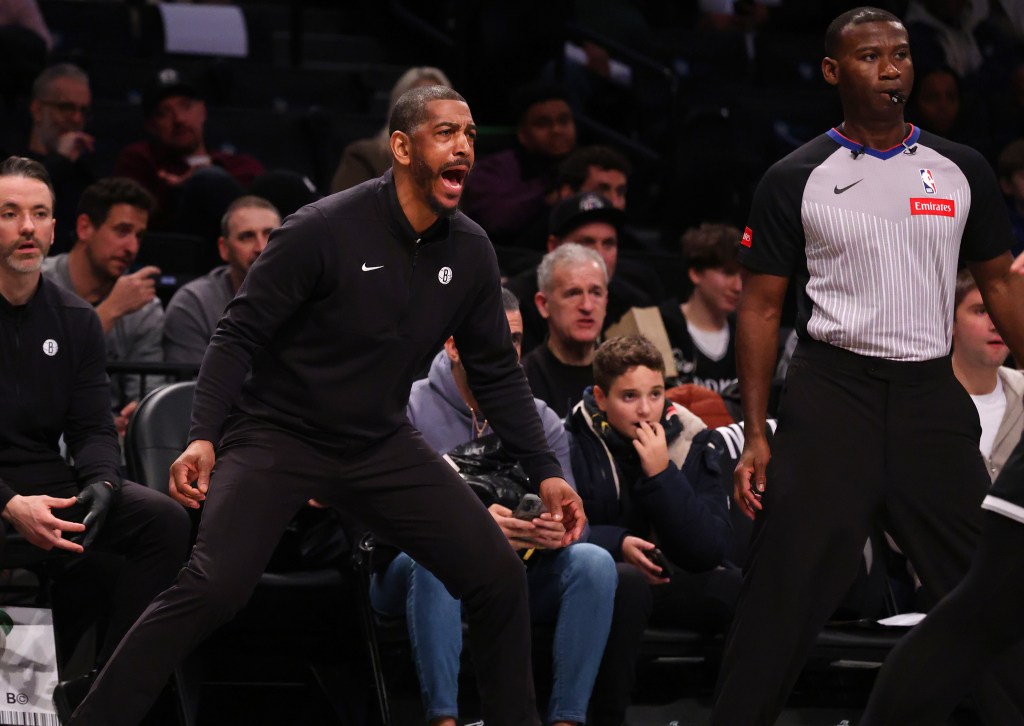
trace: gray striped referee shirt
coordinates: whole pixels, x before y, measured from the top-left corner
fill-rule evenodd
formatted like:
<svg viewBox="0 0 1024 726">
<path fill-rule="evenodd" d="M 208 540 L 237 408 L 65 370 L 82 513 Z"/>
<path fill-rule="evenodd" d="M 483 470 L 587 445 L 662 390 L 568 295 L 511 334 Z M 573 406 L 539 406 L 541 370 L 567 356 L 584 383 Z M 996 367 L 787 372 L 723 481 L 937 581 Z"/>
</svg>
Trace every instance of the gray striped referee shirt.
<svg viewBox="0 0 1024 726">
<path fill-rule="evenodd" d="M 927 360 L 947 355 L 950 349 L 954 284 L 959 261 L 985 261 L 1008 251 L 1013 235 L 995 176 L 985 159 L 974 150 L 912 127 L 901 145 L 882 151 L 864 147 L 833 129 L 801 147 L 771 167 L 758 186 L 741 249 L 740 262 L 752 271 L 794 278 L 797 288 L 797 333 L 863 355 L 896 360 Z"/>
</svg>

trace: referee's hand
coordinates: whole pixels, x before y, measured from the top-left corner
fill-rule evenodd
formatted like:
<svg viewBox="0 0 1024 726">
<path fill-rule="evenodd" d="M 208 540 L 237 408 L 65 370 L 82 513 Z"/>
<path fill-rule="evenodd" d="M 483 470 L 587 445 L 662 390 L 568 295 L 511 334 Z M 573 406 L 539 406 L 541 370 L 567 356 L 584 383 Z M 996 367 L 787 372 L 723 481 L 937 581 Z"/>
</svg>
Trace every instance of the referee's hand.
<svg viewBox="0 0 1024 726">
<path fill-rule="evenodd" d="M 750 519 L 754 519 L 757 512 L 764 508 L 760 498 L 766 488 L 766 468 L 771 456 L 769 447 L 766 437 L 754 435 L 746 438 L 742 454 L 734 471 L 734 500 L 742 512 Z"/>
</svg>

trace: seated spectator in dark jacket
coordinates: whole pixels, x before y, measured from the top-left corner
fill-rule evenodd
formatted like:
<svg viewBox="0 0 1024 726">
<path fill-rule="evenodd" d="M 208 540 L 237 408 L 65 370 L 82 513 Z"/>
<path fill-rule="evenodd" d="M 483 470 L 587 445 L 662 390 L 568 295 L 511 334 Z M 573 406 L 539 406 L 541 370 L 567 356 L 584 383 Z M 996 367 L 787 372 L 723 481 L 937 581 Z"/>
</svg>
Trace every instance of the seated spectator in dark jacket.
<svg viewBox="0 0 1024 726">
<path fill-rule="evenodd" d="M 535 83 L 519 88 L 513 97 L 512 103 L 516 126 L 516 144 L 513 148 L 480 158 L 467 181 L 463 199 L 463 210 L 484 228 L 495 245 L 524 245 L 523 236 L 528 236 L 536 221 L 546 219 L 557 197 L 556 182 L 559 162 L 576 146 L 576 129 L 572 111 L 563 88 L 551 83 Z M 535 240 L 533 244 L 541 244 L 543 240 Z"/>
<path fill-rule="evenodd" d="M 555 207 L 550 216 L 547 249 L 549 253 L 568 241 L 593 249 L 602 257 L 608 276 L 608 298 L 602 330 L 617 322 L 632 307 L 654 306 L 655 300 L 646 289 L 640 288 L 621 275 L 617 275 L 618 257 L 618 233 L 624 218 L 623 213 L 597 192 L 587 192 L 563 200 Z M 543 317 L 538 309 L 525 305 L 523 309 L 525 331 L 523 348 L 528 354 L 543 341 L 544 332 Z M 526 270 L 510 280 L 507 286 L 522 300 L 536 299 L 538 288 L 537 276 L 534 270 Z"/>
<path fill-rule="evenodd" d="M 397 80 L 390 93 L 388 109 L 388 116 L 379 132 L 372 137 L 355 140 L 345 147 L 340 161 L 333 175 L 330 192 L 334 193 L 345 190 L 365 181 L 381 176 L 392 165 L 392 155 L 389 144 L 390 138 L 389 128 L 391 111 L 401 96 L 407 91 L 419 86 L 436 85 L 452 87 L 450 80 L 440 69 L 428 66 L 411 67 Z"/>
<path fill-rule="evenodd" d="M 0 549 L 4 549 L 6 532 L 17 531 L 35 548 L 69 552 L 80 566 L 83 553 L 110 552 L 125 557 L 113 587 L 105 591 L 107 603 L 79 590 L 67 592 L 68 601 L 55 601 L 60 627 L 62 609 L 74 620 L 84 611 L 106 615 L 108 622 L 99 645 L 96 666 L 102 665 L 152 598 L 171 584 L 186 556 L 190 525 L 186 511 L 163 493 L 123 480 L 119 471 L 121 453 L 109 406 L 110 394 L 105 370 L 103 331 L 92 306 L 40 274 L 42 263 L 51 243 L 54 226 L 52 187 L 42 164 L 13 156 L 0 164 L 0 251 L 0 426 Z M 61 454 L 61 437 L 75 463 L 71 466 Z M 61 642 L 63 653 L 70 653 L 75 643 Z M 59 574 L 74 574 L 70 567 Z"/>
<path fill-rule="evenodd" d="M 0 66 L 4 71 L 0 76 L 0 96 L 8 108 L 13 107 L 18 100 L 27 96 L 33 79 L 43 70 L 48 54 L 55 43 L 36 0 L 6 0 L 0 4 Z"/>
<path fill-rule="evenodd" d="M 92 101 L 88 75 L 80 68 L 70 63 L 61 63 L 45 69 L 34 81 L 29 109 L 32 123 L 26 156 L 44 164 L 56 191 L 55 217 L 59 222 L 51 254 L 67 252 L 74 241 L 75 219 L 78 199 L 84 189 L 96 181 L 98 176 L 93 166 L 94 137 L 83 130 L 89 117 Z"/>
<path fill-rule="evenodd" d="M 1009 143 L 1000 153 L 997 160 L 996 169 L 1002 191 L 1006 200 L 1015 241 L 1012 254 L 1017 255 L 1024 251 L 1024 139 L 1019 139 Z"/>
<path fill-rule="evenodd" d="M 672 349 L 680 382 L 697 384 L 720 394 L 737 380 L 735 356 L 735 321 L 733 316 L 742 287 L 737 249 L 742 233 L 729 225 L 706 223 L 685 232 L 682 238 L 683 255 L 687 262 L 689 279 L 694 288 L 685 303 L 673 298 L 661 304 L 660 310 Z"/>
<path fill-rule="evenodd" d="M 631 164 L 626 156 L 612 147 L 603 145 L 590 145 L 577 148 L 565 158 L 559 166 L 557 182 L 559 201 L 584 192 L 595 192 L 601 194 L 616 208 L 622 211 L 626 211 L 629 178 L 632 171 Z"/>
<path fill-rule="evenodd" d="M 76 222 L 76 241 L 70 252 L 49 257 L 44 261 L 43 270 L 48 279 L 64 287 L 94 306 L 106 338 L 106 360 L 150 363 L 164 361 L 161 342 L 164 319 L 163 307 L 156 295 L 155 277 L 161 270 L 151 265 L 129 274 L 139 248 L 154 202 L 151 194 L 130 179 L 108 177 L 87 188 L 80 197 Z M 117 423 L 122 434 L 142 392 L 138 376 L 121 376 L 112 378 L 112 407 L 119 412 Z M 160 384 L 155 379 L 146 379 L 150 387 Z"/>
<path fill-rule="evenodd" d="M 966 79 L 982 69 L 986 59 L 975 33 L 977 26 L 977 18 L 972 17 L 970 0 L 909 0 L 902 18 L 906 27 L 914 53 L 915 64 L 921 67 L 947 66 L 953 70 L 959 78 Z"/>
<path fill-rule="evenodd" d="M 555 184 L 555 204 L 584 192 L 600 193 L 615 208 L 625 212 L 629 176 L 631 169 L 628 159 L 614 148 L 602 145 L 576 147 L 558 166 Z M 550 216 L 538 216 L 522 234 L 519 243 L 522 247 L 535 250 L 544 249 L 550 232 Z M 513 274 L 519 270 L 510 270 Z"/>
<path fill-rule="evenodd" d="M 719 483 L 718 452 L 706 445 L 711 433 L 697 416 L 665 399 L 664 363 L 657 349 L 643 337 L 612 338 L 601 345 L 594 360 L 595 385 L 588 389 L 566 423 L 572 437 L 572 465 L 591 525 L 591 541 L 608 549 L 616 560 L 631 563 L 644 572 L 653 589 L 654 605 L 651 623 L 719 632 L 730 622 L 741 578 L 739 569 L 722 565 L 733 544 L 733 532 L 727 509 L 727 498 Z M 667 567 L 658 566 L 654 552 L 657 548 L 668 560 Z"/>
<path fill-rule="evenodd" d="M 557 184 L 560 201 L 585 192 L 593 192 L 602 195 L 617 209 L 627 213 L 627 196 L 632 168 L 630 161 L 624 154 L 612 147 L 603 145 L 590 145 L 576 148 L 560 165 Z M 657 273 L 641 261 L 620 258 L 613 267 L 621 279 L 646 292 L 653 301 L 664 299 L 663 286 Z M 628 224 L 624 222 L 618 227 L 618 248 L 623 249 L 641 249 L 645 246 L 633 232 Z"/>
<path fill-rule="evenodd" d="M 607 301 L 607 271 L 598 252 L 574 243 L 568 243 L 558 247 L 544 257 L 537 272 L 540 290 L 536 293 L 535 301 L 547 331 L 545 342 L 523 358 L 522 364 L 534 395 L 549 405 L 560 417 L 564 417 L 581 397 L 584 389 L 593 383 L 592 364 L 603 323 Z"/>
<path fill-rule="evenodd" d="M 532 622 L 554 624 L 552 692 L 544 724 L 575 724 L 587 721 L 587 708 L 610 628 L 617 578 L 615 564 L 602 548 L 582 542 L 564 548 L 560 542 L 566 530 L 546 513 L 527 521 L 515 518 L 511 509 L 495 502 L 488 509 L 512 547 L 522 554 L 526 567 Z M 370 596 L 375 609 L 387 615 L 406 617 L 428 722 L 434 726 L 455 726 L 462 633 L 461 603 L 450 595 L 438 579 L 402 552 L 378 575 L 372 577 Z M 442 454 L 491 432 L 472 392 L 453 339 L 449 339 L 433 361 L 427 379 L 414 382 L 408 406 L 408 418 L 432 448 Z M 568 480 L 572 484 L 568 439 L 559 417 L 540 400 L 534 400 L 550 446 L 559 459 Z M 518 300 L 505 289 L 502 297 L 513 340 L 517 347 L 522 328 Z"/>
<path fill-rule="evenodd" d="M 199 87 L 172 67 L 160 71 L 143 95 L 142 108 L 145 118 L 144 129 L 151 138 L 124 146 L 115 161 L 114 173 L 137 181 L 157 198 L 158 205 L 153 221 L 153 229 L 194 234 L 212 241 L 216 239 L 219 220 L 224 211 L 264 170 L 263 165 L 252 156 L 209 148 L 205 136 L 207 108 Z"/>
<path fill-rule="evenodd" d="M 984 104 L 977 96 L 972 96 L 970 84 L 963 84 L 952 69 L 944 66 L 932 67 L 920 66 L 915 63 L 915 76 L 913 92 L 908 98 L 905 114 L 907 121 L 952 141 L 972 146 L 988 158 L 993 157 L 997 150 L 991 147 L 991 135 L 988 131 L 988 121 L 985 115 Z"/>
<path fill-rule="evenodd" d="M 206 275 L 190 282 L 177 291 L 168 303 L 163 330 L 164 357 L 167 362 L 201 364 L 208 343 L 226 307 L 241 285 L 249 269 L 266 246 L 271 232 L 282 223 L 276 208 L 268 201 L 259 197 L 246 195 L 232 202 L 222 218 L 222 234 L 218 241 L 218 247 L 221 258 L 226 264 L 216 268 Z"/>
</svg>

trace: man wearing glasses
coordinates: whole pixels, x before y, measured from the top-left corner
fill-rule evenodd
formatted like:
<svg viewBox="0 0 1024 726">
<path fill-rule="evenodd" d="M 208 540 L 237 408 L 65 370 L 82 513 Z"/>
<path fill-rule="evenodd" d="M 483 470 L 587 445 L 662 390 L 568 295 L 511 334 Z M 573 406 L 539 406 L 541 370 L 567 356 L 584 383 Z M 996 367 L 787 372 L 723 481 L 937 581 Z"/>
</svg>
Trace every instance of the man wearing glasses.
<svg viewBox="0 0 1024 726">
<path fill-rule="evenodd" d="M 53 254 L 69 251 L 74 241 L 74 223 L 78 199 L 82 191 L 101 176 L 94 171 L 92 153 L 95 138 L 83 130 L 90 114 L 91 96 L 88 75 L 80 68 L 67 62 L 47 67 L 34 81 L 29 109 L 32 117 L 32 125 L 27 148 L 24 155 L 43 164 L 50 176 L 56 192 L 55 218 L 65 223 L 58 226 L 53 247 Z"/>
</svg>

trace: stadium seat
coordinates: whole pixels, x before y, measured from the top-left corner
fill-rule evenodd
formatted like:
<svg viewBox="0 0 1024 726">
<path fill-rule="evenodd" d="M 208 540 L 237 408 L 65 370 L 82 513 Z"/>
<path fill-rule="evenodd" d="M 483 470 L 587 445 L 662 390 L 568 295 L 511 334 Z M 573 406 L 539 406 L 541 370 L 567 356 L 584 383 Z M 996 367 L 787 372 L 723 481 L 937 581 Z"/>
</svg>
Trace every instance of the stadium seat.
<svg viewBox="0 0 1024 726">
<path fill-rule="evenodd" d="M 152 488 L 166 492 L 170 465 L 186 446 L 195 381 L 184 381 L 163 386 L 144 397 L 131 419 L 125 439 L 125 454 L 129 478 Z M 265 572 L 261 578 L 254 600 L 263 591 L 277 591 L 279 605 L 275 612 L 275 629 L 264 629 L 264 635 L 270 637 L 272 630 L 289 633 L 302 627 L 309 628 L 309 603 L 314 600 L 335 603 L 340 617 L 345 581 L 340 568 L 330 568 L 289 572 Z M 205 671 L 203 659 L 194 654 L 177 669 L 175 674 L 184 721 L 190 726 L 196 722 L 199 706 L 199 694 Z M 332 669 L 313 662 L 307 662 L 311 684 L 316 684 L 343 722 L 349 717 L 350 704 L 339 699 L 348 689 L 335 684 Z M 258 676 L 267 686 L 282 685 L 276 681 L 269 682 L 265 673 Z M 317 625 L 317 638 L 323 639 L 324 625 Z M 299 648 L 299 656 L 306 662 L 305 649 Z M 258 649 L 266 651 L 265 643 Z M 236 669 L 243 664 L 234 663 Z"/>
</svg>

